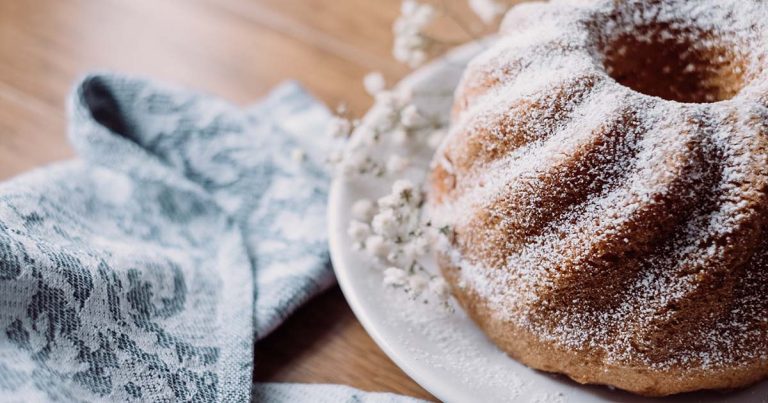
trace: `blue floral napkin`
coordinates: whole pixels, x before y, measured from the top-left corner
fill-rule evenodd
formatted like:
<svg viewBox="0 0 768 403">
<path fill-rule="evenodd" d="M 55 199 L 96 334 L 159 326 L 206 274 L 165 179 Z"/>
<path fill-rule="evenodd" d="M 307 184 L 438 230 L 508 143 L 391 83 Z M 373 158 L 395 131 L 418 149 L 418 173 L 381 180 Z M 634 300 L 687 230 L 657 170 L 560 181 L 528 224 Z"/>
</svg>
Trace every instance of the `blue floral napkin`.
<svg viewBox="0 0 768 403">
<path fill-rule="evenodd" d="M 85 78 L 76 88 L 70 100 L 70 138 L 81 158 L 38 169 L 0 185 L 0 400 L 29 401 L 244 401 L 253 400 L 285 401 L 333 399 L 384 401 L 395 399 L 393 395 L 365 395 L 352 389 L 332 386 L 257 385 L 252 389 L 253 343 L 270 332 L 294 309 L 334 282 L 328 260 L 325 209 L 328 178 L 322 167 L 322 135 L 329 113 L 295 84 L 284 84 L 257 106 L 244 110 L 213 98 L 143 80 L 113 75 L 96 75 Z"/>
</svg>

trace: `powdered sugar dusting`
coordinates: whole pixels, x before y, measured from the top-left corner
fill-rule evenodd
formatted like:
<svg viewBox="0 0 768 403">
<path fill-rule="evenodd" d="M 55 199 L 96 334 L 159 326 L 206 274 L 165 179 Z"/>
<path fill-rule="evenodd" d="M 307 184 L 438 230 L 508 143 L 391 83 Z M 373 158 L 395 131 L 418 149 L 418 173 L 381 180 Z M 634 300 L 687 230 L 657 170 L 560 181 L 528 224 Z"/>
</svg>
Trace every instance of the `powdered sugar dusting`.
<svg viewBox="0 0 768 403">
<path fill-rule="evenodd" d="M 416 338 L 433 346 L 444 355 L 451 356 L 452 360 L 448 362 L 439 357 L 427 353 L 420 347 L 415 345 L 411 346 L 410 352 L 421 360 L 435 367 L 447 371 L 481 375 L 484 379 L 485 387 L 492 387 L 507 391 L 508 399 L 513 400 L 524 390 L 527 385 L 515 372 L 509 370 L 507 363 L 508 359 L 500 350 L 489 350 L 488 346 L 476 344 L 476 340 L 467 338 L 466 331 L 453 325 L 459 321 L 466 320 L 462 313 L 449 311 L 440 308 L 435 303 L 421 304 L 411 304 L 402 293 L 388 293 L 388 299 L 391 304 L 408 306 L 409 309 L 400 311 L 397 316 L 399 320 L 406 321 L 410 325 L 406 330 L 410 333 L 404 339 Z"/>
<path fill-rule="evenodd" d="M 659 369 L 715 369 L 768 363 L 768 243 L 764 228 L 768 228 L 768 141 L 766 137 L 768 77 L 764 68 L 768 5 L 755 1 L 678 1 L 630 2 L 564 0 L 515 8 L 505 18 L 499 43 L 472 62 L 458 91 L 451 131 L 435 158 L 436 185 L 430 197 L 430 215 L 436 226 L 452 228 L 439 245 L 452 266 L 460 269 L 455 290 L 470 289 L 489 307 L 497 323 L 511 322 L 563 347 L 599 354 L 606 364 L 646 366 Z M 656 42 L 682 44 L 691 50 L 661 66 L 657 83 L 624 59 L 638 48 L 652 51 Z M 528 21 L 543 21 L 546 30 Z M 714 59 L 703 65 L 701 54 Z M 692 77 L 710 81 L 698 85 Z"/>
</svg>

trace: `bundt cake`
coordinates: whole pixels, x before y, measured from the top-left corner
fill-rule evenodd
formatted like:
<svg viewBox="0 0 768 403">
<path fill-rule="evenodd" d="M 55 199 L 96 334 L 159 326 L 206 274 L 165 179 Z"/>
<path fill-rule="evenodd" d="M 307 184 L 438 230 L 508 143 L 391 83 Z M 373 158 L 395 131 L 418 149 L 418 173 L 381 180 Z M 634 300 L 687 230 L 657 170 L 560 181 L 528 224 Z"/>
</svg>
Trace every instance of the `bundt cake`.
<svg viewBox="0 0 768 403">
<path fill-rule="evenodd" d="M 581 383 L 605 384 L 645 395 L 665 395 L 694 390 L 733 388 L 750 384 L 768 376 L 768 26 L 768 2 L 753 0 L 650 1 L 568 0 L 516 5 L 505 17 L 497 41 L 469 64 L 456 93 L 450 132 L 433 159 L 427 206 L 433 224 L 442 229 L 437 244 L 437 262 L 463 308 L 503 351 L 532 368 L 565 374 Z"/>
</svg>

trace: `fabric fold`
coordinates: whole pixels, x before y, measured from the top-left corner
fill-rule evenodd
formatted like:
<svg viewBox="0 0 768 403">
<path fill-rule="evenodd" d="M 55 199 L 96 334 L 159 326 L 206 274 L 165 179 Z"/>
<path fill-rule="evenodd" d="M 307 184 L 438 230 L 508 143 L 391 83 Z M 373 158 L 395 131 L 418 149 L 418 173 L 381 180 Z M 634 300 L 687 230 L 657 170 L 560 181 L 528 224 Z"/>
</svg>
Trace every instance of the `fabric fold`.
<svg viewBox="0 0 768 403">
<path fill-rule="evenodd" d="M 251 396 L 252 342 L 268 333 L 295 308 L 334 281 L 328 266 L 324 209 L 328 178 L 313 158 L 298 161 L 290 157 L 305 136 L 321 136 L 327 111 L 293 83 L 279 89 L 262 104 L 246 111 L 216 99 L 141 79 L 107 74 L 87 76 L 75 89 L 70 100 L 70 138 L 81 159 L 44 167 L 0 185 L 0 395 L 27 400 L 95 401 L 106 400 L 150 401 L 167 400 L 214 401 L 247 401 Z M 289 108 L 294 124 L 287 128 L 274 120 Z"/>
</svg>

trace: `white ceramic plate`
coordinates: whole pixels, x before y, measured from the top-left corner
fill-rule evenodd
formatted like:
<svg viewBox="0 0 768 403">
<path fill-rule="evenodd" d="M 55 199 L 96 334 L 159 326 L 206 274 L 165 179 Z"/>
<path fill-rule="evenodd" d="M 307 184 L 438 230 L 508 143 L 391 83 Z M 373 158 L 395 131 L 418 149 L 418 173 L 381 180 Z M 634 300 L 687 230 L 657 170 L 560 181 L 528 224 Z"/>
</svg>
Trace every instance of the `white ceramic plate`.
<svg viewBox="0 0 768 403">
<path fill-rule="evenodd" d="M 424 304 L 407 298 L 402 291 L 385 289 L 382 285 L 382 272 L 374 269 L 362 253 L 354 249 L 346 232 L 352 203 L 362 197 L 375 200 L 388 192 L 390 184 L 384 180 L 338 180 L 333 181 L 329 203 L 330 249 L 334 269 L 342 290 L 357 317 L 370 335 L 389 357 L 419 384 L 439 399 L 450 402 L 534 401 L 539 402 L 646 402 L 768 402 L 768 381 L 744 390 L 725 394 L 716 392 L 697 393 L 661 399 L 648 399 L 600 386 L 580 386 L 562 376 L 551 375 L 525 367 L 498 350 L 460 309 L 452 313 L 434 304 Z M 459 48 L 437 61 L 415 72 L 400 83 L 400 87 L 413 90 L 416 103 L 420 110 L 447 121 L 454 89 L 468 60 L 484 48 L 483 43 L 473 43 Z M 415 168 L 408 175 L 417 178 L 424 175 L 429 156 L 422 153 L 415 156 L 422 168 Z M 434 262 L 425 262 L 427 266 L 434 266 Z"/>
</svg>

